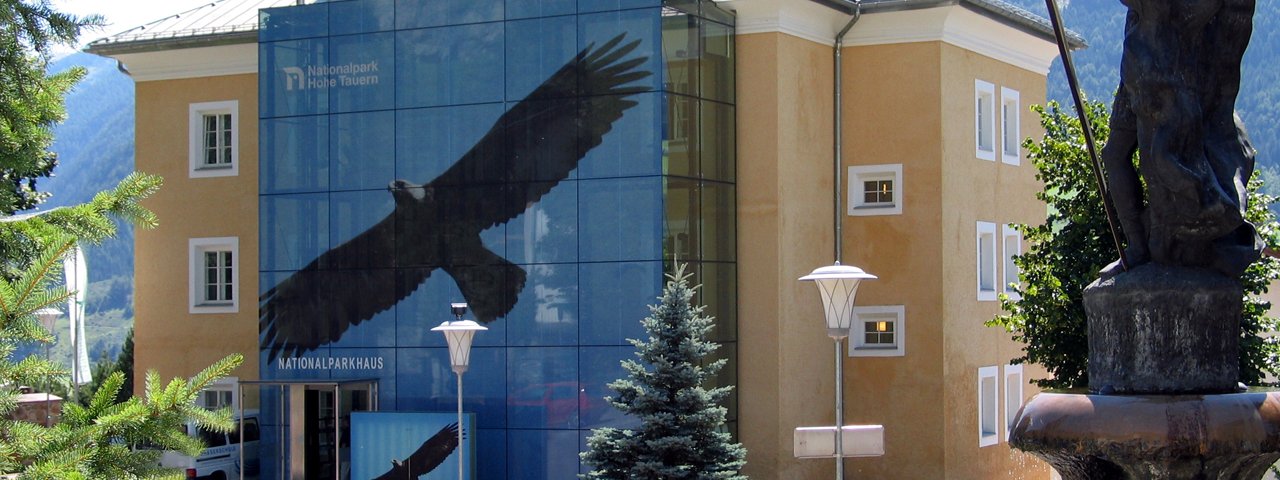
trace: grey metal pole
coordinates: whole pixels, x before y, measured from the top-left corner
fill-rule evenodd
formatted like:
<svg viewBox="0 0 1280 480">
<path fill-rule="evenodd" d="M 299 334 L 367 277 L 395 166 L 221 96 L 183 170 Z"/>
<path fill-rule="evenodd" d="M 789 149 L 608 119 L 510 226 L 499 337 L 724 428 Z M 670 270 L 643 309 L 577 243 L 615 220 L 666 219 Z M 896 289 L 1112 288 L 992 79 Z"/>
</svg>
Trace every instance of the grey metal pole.
<svg viewBox="0 0 1280 480">
<path fill-rule="evenodd" d="M 836 435 L 835 439 L 836 459 L 836 480 L 844 480 L 843 449 L 843 381 L 843 369 L 841 339 L 836 337 L 835 341 L 836 355 L 836 396 L 835 400 L 836 410 Z"/>
<path fill-rule="evenodd" d="M 457 387 L 458 395 L 457 402 L 458 444 L 457 449 L 459 456 L 458 476 L 459 480 L 464 480 L 464 476 L 463 472 L 465 449 L 463 447 L 463 412 L 462 408 L 463 404 L 462 385 L 462 372 L 457 372 Z"/>
</svg>

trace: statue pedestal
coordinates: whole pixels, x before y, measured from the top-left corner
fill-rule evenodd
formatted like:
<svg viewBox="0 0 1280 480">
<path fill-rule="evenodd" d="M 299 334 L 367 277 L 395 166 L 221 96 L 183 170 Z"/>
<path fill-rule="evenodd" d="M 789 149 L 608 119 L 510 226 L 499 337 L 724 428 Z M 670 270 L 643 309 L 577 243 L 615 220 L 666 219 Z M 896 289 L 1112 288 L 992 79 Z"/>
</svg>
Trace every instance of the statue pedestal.
<svg viewBox="0 0 1280 480">
<path fill-rule="evenodd" d="M 1065 480 L 1180 479 L 1258 479 L 1280 458 L 1280 392 L 1211 395 L 1129 396 L 1044 393 L 1035 397 L 1020 411 L 1010 435 L 1010 446 L 1033 454 L 1051 464 Z"/>
<path fill-rule="evenodd" d="M 1237 280 L 1208 270 L 1147 264 L 1109 279 L 1096 281 L 1084 290 L 1084 304 L 1088 318 L 1089 390 L 1096 393 L 1137 394 L 1199 394 L 1236 392 L 1238 384 L 1238 344 L 1243 293 Z"/>
</svg>

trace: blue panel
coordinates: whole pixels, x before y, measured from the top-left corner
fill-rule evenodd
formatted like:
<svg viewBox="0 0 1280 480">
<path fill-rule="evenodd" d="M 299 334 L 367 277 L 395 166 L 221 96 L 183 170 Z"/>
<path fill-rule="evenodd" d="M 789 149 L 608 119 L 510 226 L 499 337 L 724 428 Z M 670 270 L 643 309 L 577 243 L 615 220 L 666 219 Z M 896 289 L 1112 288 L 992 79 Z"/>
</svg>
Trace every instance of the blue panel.
<svg viewBox="0 0 1280 480">
<path fill-rule="evenodd" d="M 517 101 L 521 100 L 562 67 L 574 59 L 578 49 L 576 38 L 577 31 L 575 18 L 570 16 L 506 22 L 506 70 L 509 74 L 506 78 L 506 100 Z"/>
<path fill-rule="evenodd" d="M 351 417 L 351 478 L 408 478 L 428 480 L 448 480 L 458 478 L 473 478 L 476 461 L 474 416 L 465 414 L 459 426 L 455 413 L 352 412 Z M 460 445 L 441 461 L 433 456 L 439 451 L 432 446 L 448 443 L 450 437 L 457 443 L 458 433 L 462 433 Z M 426 471 L 411 470 L 413 465 L 435 464 L 433 469 Z"/>
<path fill-rule="evenodd" d="M 397 406 L 403 411 L 456 411 L 456 378 L 451 369 L 447 348 L 399 348 L 397 352 Z M 507 423 L 506 406 L 506 348 L 474 347 L 471 352 L 470 366 L 463 378 L 464 411 L 476 413 L 479 428 L 505 428 Z"/>
<path fill-rule="evenodd" d="M 263 194 L 309 192 L 328 190 L 330 173 L 329 150 L 329 116 L 308 116 L 264 120 L 260 121 L 261 163 L 259 170 L 259 191 Z"/>
<path fill-rule="evenodd" d="M 556 185 L 536 203 L 532 205 L 522 214 L 507 224 L 508 244 L 508 259 L 516 263 L 557 263 L 576 262 L 578 258 L 578 181 L 564 181 Z M 546 188 L 544 184 L 531 184 L 526 188 Z M 525 185 L 515 185 L 514 188 L 525 188 Z"/>
<path fill-rule="evenodd" d="M 655 304 L 660 291 L 662 279 L 662 269 L 660 261 L 637 263 L 613 263 L 583 264 L 579 265 L 581 278 L 580 309 L 583 320 L 580 329 L 580 345 L 629 345 L 626 339 L 646 339 L 647 335 L 640 322 L 649 314 L 648 305 Z"/>
<path fill-rule="evenodd" d="M 582 261 L 622 261 L 657 260 L 661 258 L 662 188 L 661 176 L 640 178 L 599 180 L 584 180 L 579 182 L 580 256 Z"/>
<path fill-rule="evenodd" d="M 494 102 L 503 100 L 504 82 L 504 44 L 503 23 L 494 23 L 400 31 L 396 33 L 397 70 L 396 77 L 398 107 L 404 108 Z"/>
<path fill-rule="evenodd" d="M 260 371 L 264 380 L 331 380 L 330 356 L 328 347 L 320 347 L 319 349 L 294 357 L 281 357 L 268 363 L 266 349 L 260 350 Z"/>
<path fill-rule="evenodd" d="M 368 309 L 364 306 L 337 302 L 327 302 L 327 317 L 322 325 L 328 326 L 351 325 L 347 330 L 341 333 L 341 337 L 328 345 L 335 347 L 363 347 L 368 348 L 395 346 L 396 320 L 394 309 L 386 309 L 361 322 L 360 319 L 368 315 Z M 394 305 L 395 272 L 390 269 L 362 269 L 326 272 L 333 281 L 328 282 L 328 291 L 322 293 L 324 299 L 357 297 L 361 301 L 376 305 Z"/>
<path fill-rule="evenodd" d="M 330 194 L 330 244 L 342 249 L 343 256 L 331 256 L 325 267 L 333 269 L 347 269 L 388 268 L 394 265 L 395 254 L 393 230 L 394 222 L 392 217 L 395 204 L 390 193 L 385 190 L 334 192 Z M 391 296 L 394 279 L 389 279 L 390 283 L 385 286 L 386 294 Z"/>
<path fill-rule="evenodd" d="M 576 10 L 576 0 L 506 0 L 506 19 L 529 18 L 571 14 Z"/>
<path fill-rule="evenodd" d="M 503 20 L 503 0 L 396 0 L 397 29 L 406 29 L 446 25 L 454 25 Z"/>
<path fill-rule="evenodd" d="M 578 428 L 579 406 L 585 399 L 578 382 L 578 366 L 577 349 L 572 347 L 526 347 L 522 348 L 508 348 L 508 384 L 507 403 L 508 425 L 513 428 Z"/>
<path fill-rule="evenodd" d="M 264 9 L 259 12 L 259 41 L 265 42 L 269 41 L 328 36 L 328 3 L 318 3 L 309 5 Z"/>
<path fill-rule="evenodd" d="M 649 58 L 637 69 L 652 72 L 651 76 L 638 82 L 637 85 L 645 86 L 653 90 L 661 89 L 664 81 L 661 69 L 661 27 L 659 9 L 642 9 L 584 15 L 578 16 L 578 39 L 579 51 L 593 45 L 600 46 L 625 33 L 624 43 L 640 40 L 631 56 Z M 579 6 L 609 4 L 610 0 L 581 1 Z M 659 0 L 639 0 L 656 4 Z"/>
<path fill-rule="evenodd" d="M 398 322 L 397 333 L 397 345 L 401 347 L 410 346 L 444 347 L 446 344 L 442 333 L 429 331 L 442 322 L 454 320 L 449 310 L 449 303 L 466 301 L 459 290 L 453 278 L 442 270 L 431 268 L 402 268 L 397 271 L 400 284 L 398 288 L 411 289 L 411 284 L 417 284 L 422 275 L 430 271 L 430 276 L 420 283 L 412 293 L 396 305 Z M 498 346 L 506 344 L 507 328 L 508 322 L 503 318 L 485 325 L 490 330 L 477 333 L 473 343 L 478 346 Z M 475 319 L 474 313 L 469 312 L 465 318 Z"/>
<path fill-rule="evenodd" d="M 507 478 L 525 480 L 558 480 L 576 478 L 579 466 L 578 454 L 579 434 L 578 430 L 508 430 L 508 473 Z"/>
<path fill-rule="evenodd" d="M 624 112 L 623 117 L 613 123 L 611 131 L 604 135 L 601 144 L 589 150 L 579 166 L 578 178 L 593 178 L 654 175 L 661 174 L 662 150 L 662 129 L 666 106 L 662 95 L 657 93 L 643 93 L 630 96 L 637 104 Z"/>
<path fill-rule="evenodd" d="M 273 195 L 260 197 L 259 215 L 260 219 L 260 269 L 266 271 L 299 270 L 329 249 L 329 229 L 328 194 L 298 194 L 294 195 Z M 264 284 L 264 288 L 275 284 Z"/>
<path fill-rule="evenodd" d="M 580 0 L 578 4 L 578 12 L 594 12 L 646 7 L 654 7 L 660 5 L 661 0 Z M 656 12 L 650 14 L 656 17 Z"/>
<path fill-rule="evenodd" d="M 331 57 L 325 78 L 330 81 L 330 111 L 335 112 L 366 111 L 393 108 L 395 103 L 395 73 L 394 36 L 391 32 L 338 37 L 330 38 Z"/>
<path fill-rule="evenodd" d="M 357 379 L 376 379 L 378 383 L 378 392 L 379 410 L 386 411 L 397 411 L 396 400 L 396 350 L 392 348 L 336 348 L 339 342 L 335 342 L 335 347 L 329 350 L 334 363 L 331 369 L 332 378 L 344 380 Z"/>
<path fill-rule="evenodd" d="M 498 429 L 477 429 L 477 438 L 476 442 L 477 458 L 482 459 L 477 465 L 477 480 L 507 480 L 506 473 L 506 430 Z"/>
<path fill-rule="evenodd" d="M 515 346 L 576 346 L 578 339 L 579 318 L 578 307 L 578 269 L 576 265 L 543 265 L 524 266 L 529 275 L 514 309 L 504 322 L 508 325 L 508 344 Z"/>
<path fill-rule="evenodd" d="M 259 44 L 259 114 L 264 118 L 328 113 L 329 76 L 320 74 L 326 71 L 329 60 L 329 39 L 317 39 L 285 41 Z"/>
<path fill-rule="evenodd" d="M 607 427 L 630 429 L 636 428 L 641 424 L 637 417 L 625 414 L 604 399 L 608 396 L 617 397 L 617 392 L 609 388 L 608 384 L 628 376 L 620 362 L 624 360 L 637 360 L 634 347 L 585 347 L 580 350 L 581 364 L 592 366 L 581 371 L 582 388 L 586 397 L 581 416 L 581 428 L 588 429 Z"/>
<path fill-rule="evenodd" d="M 330 21 L 329 30 L 332 35 L 352 34 L 379 31 L 388 31 L 394 28 L 395 23 L 394 0 L 361 0 L 334 2 L 330 3 Z"/>
<path fill-rule="evenodd" d="M 390 194 L 386 189 L 395 178 L 395 114 L 390 111 L 332 115 L 330 131 L 330 157 L 332 164 L 330 185 L 335 190 L 377 189 L 390 199 Z"/>
<path fill-rule="evenodd" d="M 505 111 L 501 103 L 488 104 L 437 108 L 402 110 L 396 112 L 396 177 L 417 184 L 427 184 L 453 165 L 477 144 L 494 125 Z M 497 156 L 502 154 L 500 150 L 502 142 L 498 140 L 492 149 L 476 153 L 487 156 Z"/>
</svg>

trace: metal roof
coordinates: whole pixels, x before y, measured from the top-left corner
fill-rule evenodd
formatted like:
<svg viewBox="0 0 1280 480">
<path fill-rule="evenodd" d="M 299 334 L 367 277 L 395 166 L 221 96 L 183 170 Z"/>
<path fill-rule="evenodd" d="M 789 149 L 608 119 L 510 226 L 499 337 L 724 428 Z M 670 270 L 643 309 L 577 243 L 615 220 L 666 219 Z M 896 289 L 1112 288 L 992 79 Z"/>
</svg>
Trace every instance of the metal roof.
<svg viewBox="0 0 1280 480">
<path fill-rule="evenodd" d="M 867 14 L 879 12 L 919 9 L 959 4 L 985 14 L 1010 21 L 1014 25 L 1040 35 L 1053 42 L 1056 38 L 1052 26 L 1048 19 L 1039 15 L 1002 0 L 859 0 L 812 0 L 817 3 L 852 14 L 857 5 L 861 4 L 861 12 Z M 1088 44 L 1081 35 L 1068 29 L 1067 35 L 1073 49 L 1085 48 Z"/>
<path fill-rule="evenodd" d="M 188 10 L 90 42 L 85 50 L 95 53 L 116 53 L 120 51 L 153 48 L 162 44 L 171 49 L 175 43 L 208 44 L 241 41 L 257 41 L 258 9 L 309 3 L 296 0 L 212 0 L 210 2 Z"/>
</svg>

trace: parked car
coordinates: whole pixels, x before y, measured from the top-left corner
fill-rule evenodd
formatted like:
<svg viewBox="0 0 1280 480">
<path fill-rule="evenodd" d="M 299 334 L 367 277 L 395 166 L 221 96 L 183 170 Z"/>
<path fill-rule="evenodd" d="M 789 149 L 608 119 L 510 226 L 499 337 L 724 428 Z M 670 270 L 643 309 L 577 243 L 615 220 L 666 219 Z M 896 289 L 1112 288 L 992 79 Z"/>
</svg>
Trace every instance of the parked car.
<svg viewBox="0 0 1280 480">
<path fill-rule="evenodd" d="M 206 430 L 188 424 L 188 433 L 200 437 L 207 447 L 198 457 L 192 457 L 173 451 L 163 451 L 161 458 L 161 465 L 170 468 L 184 469 L 187 479 L 218 480 L 240 480 L 242 468 L 246 479 L 257 479 L 260 471 L 260 460 L 258 448 L 260 437 L 259 419 L 256 413 L 246 412 L 243 420 L 244 434 L 243 457 L 241 451 L 239 426 L 241 422 L 237 419 L 237 429 L 225 434 Z"/>
</svg>

